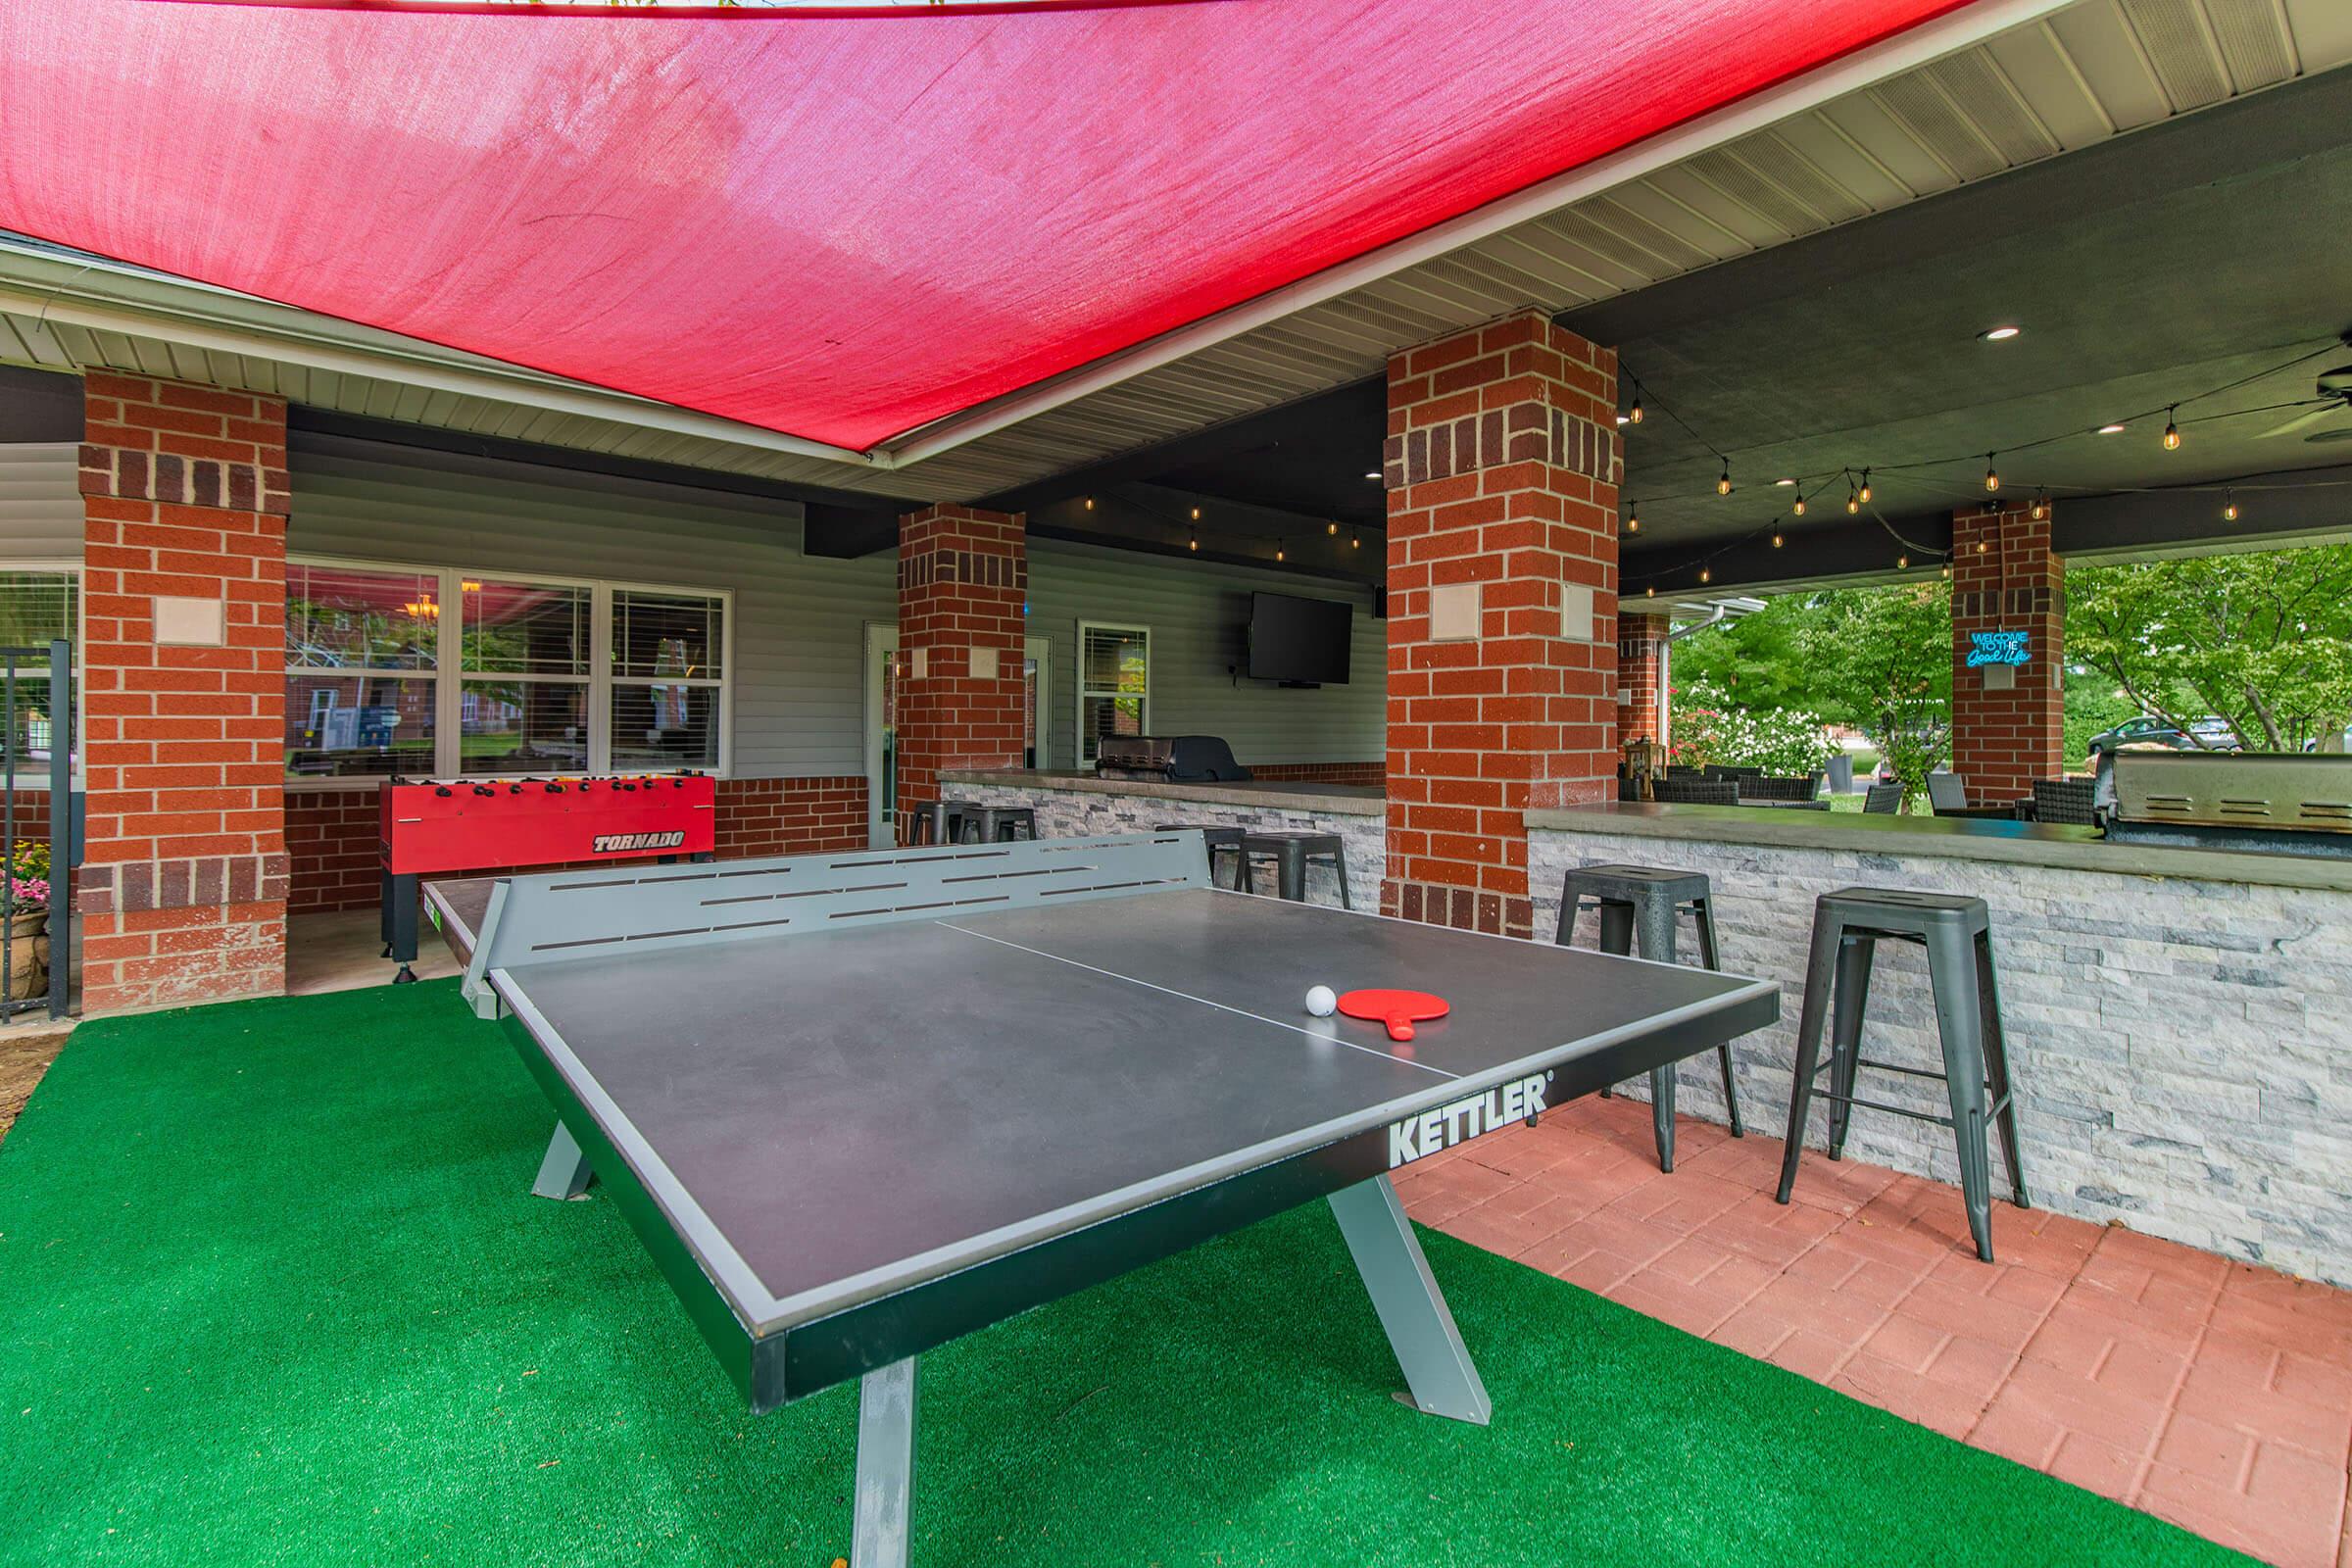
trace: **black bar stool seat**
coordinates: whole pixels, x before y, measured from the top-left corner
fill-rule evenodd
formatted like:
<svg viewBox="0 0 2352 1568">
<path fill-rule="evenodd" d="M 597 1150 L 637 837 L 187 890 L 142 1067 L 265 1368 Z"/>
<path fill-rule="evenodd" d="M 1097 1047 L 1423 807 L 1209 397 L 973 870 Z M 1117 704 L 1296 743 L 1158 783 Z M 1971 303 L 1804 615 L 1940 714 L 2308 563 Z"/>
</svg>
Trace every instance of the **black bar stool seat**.
<svg viewBox="0 0 2352 1568">
<path fill-rule="evenodd" d="M 1345 860 L 1344 839 L 1338 834 L 1306 829 L 1246 830 L 1241 848 L 1248 892 L 1256 892 L 1256 865 L 1267 858 L 1276 862 L 1278 897 L 1291 902 L 1305 902 L 1305 873 L 1309 864 L 1328 860 L 1336 874 L 1343 908 L 1352 909 Z"/>
<path fill-rule="evenodd" d="M 973 803 L 956 800 L 936 799 L 916 802 L 909 810 L 909 846 L 927 843 L 942 845 L 961 842 L 965 821 L 981 808 Z"/>
<path fill-rule="evenodd" d="M 1035 808 L 966 804 L 960 823 L 963 841 L 990 843 L 1019 839 L 1036 840 L 1037 835 Z"/>
<path fill-rule="evenodd" d="M 1598 950 L 1664 962 L 1677 962 L 1677 928 L 1680 912 L 1689 908 L 1695 923 L 1702 968 L 1721 970 L 1711 908 L 1711 882 L 1705 873 L 1608 862 L 1570 869 L 1564 881 L 1555 942 L 1572 946 L 1575 923 L 1589 901 L 1599 912 Z M 1668 1062 L 1650 1070 L 1653 1128 L 1661 1170 L 1672 1172 L 1675 1141 L 1676 1063 Z M 1717 1047 L 1733 1137 L 1743 1137 L 1730 1043 Z"/>
<path fill-rule="evenodd" d="M 1245 863 L 1242 858 L 1247 830 L 1237 826 L 1182 822 L 1156 824 L 1155 832 L 1199 832 L 1205 841 L 1212 885 L 1217 885 L 1217 870 L 1220 856 L 1231 856 L 1233 869 L 1232 887 L 1237 891 L 1244 891 Z"/>
<path fill-rule="evenodd" d="M 1992 1261 L 1987 1123 L 1997 1132 L 2017 1207 L 2031 1207 L 2024 1183 L 1985 902 L 1979 898 L 1896 889 L 1851 887 L 1823 894 L 1817 903 L 1799 1030 L 1788 1136 L 1777 1199 L 1788 1202 L 1799 1160 L 1810 1100 L 1817 1096 L 1832 1102 L 1829 1156 L 1840 1159 L 1853 1108 L 1857 1104 L 1949 1127 L 1955 1134 L 1968 1222 L 1981 1260 Z M 1860 1041 L 1876 947 L 1881 939 L 1924 945 L 1943 1059 L 1943 1073 L 1860 1057 Z M 1857 1097 L 1854 1083 L 1862 1066 L 1945 1082 L 1949 1116 Z M 1819 1061 L 1825 1022 L 1832 1035 L 1830 1061 Z M 1816 1087 L 1824 1068 L 1831 1073 L 1830 1089 Z"/>
</svg>

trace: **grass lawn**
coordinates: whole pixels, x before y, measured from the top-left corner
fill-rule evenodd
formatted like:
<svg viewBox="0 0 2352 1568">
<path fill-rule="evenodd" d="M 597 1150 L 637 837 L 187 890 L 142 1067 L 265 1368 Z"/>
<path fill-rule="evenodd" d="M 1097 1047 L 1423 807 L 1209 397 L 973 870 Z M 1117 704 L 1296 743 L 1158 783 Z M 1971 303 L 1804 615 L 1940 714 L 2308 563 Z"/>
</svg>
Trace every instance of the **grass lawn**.
<svg viewBox="0 0 2352 1568">
<path fill-rule="evenodd" d="M 539 1201 L 526 1194 L 551 1119 L 500 1032 L 469 1017 L 447 982 L 88 1022 L 74 1034 L 0 1152 L 0 1564 L 825 1565 L 849 1549 L 855 1393 L 841 1388 L 753 1421 L 611 1203 Z M 2204 1564 L 2243 1561 L 2171 1527 L 1440 1235 L 1424 1241 L 1495 1403 L 1488 1429 L 1422 1417 L 1389 1397 L 1399 1377 L 1326 1210 L 1314 1204 L 959 1341 L 924 1358 L 915 1563 L 1394 1565 Z"/>
</svg>

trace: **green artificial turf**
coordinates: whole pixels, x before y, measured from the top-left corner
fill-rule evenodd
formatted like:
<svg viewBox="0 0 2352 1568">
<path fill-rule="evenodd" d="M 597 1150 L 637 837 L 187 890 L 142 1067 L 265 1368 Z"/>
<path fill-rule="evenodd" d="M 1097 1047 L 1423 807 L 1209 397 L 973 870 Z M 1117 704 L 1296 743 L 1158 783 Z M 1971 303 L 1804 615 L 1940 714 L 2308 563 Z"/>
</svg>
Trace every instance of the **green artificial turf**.
<svg viewBox="0 0 2352 1568">
<path fill-rule="evenodd" d="M 825 1564 L 848 1550 L 855 1394 L 844 1388 L 754 1422 L 611 1204 L 529 1199 L 550 1117 L 498 1031 L 468 1018 L 448 983 L 93 1022 L 77 1032 L 0 1152 L 0 1564 Z M 1433 1233 L 1424 1242 L 1494 1400 L 1487 1430 L 1420 1416 L 1390 1399 L 1397 1375 L 1325 1209 L 1300 1210 L 950 1346 L 924 1359 L 915 1555 L 917 1564 L 1509 1564 L 2196 1563 L 2239 1560 L 2175 1529 Z"/>
</svg>

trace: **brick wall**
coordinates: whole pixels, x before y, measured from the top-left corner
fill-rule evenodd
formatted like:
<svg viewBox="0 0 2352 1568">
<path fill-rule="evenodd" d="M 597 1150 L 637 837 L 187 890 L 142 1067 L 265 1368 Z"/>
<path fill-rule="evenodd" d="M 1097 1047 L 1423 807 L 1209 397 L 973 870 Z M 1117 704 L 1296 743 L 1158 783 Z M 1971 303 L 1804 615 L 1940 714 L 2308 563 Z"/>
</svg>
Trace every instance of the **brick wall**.
<svg viewBox="0 0 2352 1568">
<path fill-rule="evenodd" d="M 723 779 L 718 782 L 714 829 L 717 856 L 726 858 L 819 853 L 866 847 L 866 784 L 861 775 L 764 779 Z M 379 900 L 379 799 L 374 791 L 296 790 L 287 795 L 288 909 L 295 914 L 376 906 Z"/>
<path fill-rule="evenodd" d="M 90 1014 L 283 991 L 286 872 L 282 786 L 283 558 L 288 492 L 283 401 L 147 378 L 96 373 L 87 376 L 80 486 L 84 501 L 84 690 L 87 838 L 76 897 L 84 917 L 83 1006 Z M 190 611 L 219 607 L 219 640 L 197 631 L 190 646 L 159 643 L 156 612 L 165 600 Z"/>
<path fill-rule="evenodd" d="M 906 842 L 907 815 L 914 802 L 939 797 L 938 774 L 954 767 L 1020 767 L 1029 738 L 1024 712 L 1027 566 L 1024 517 L 943 504 L 902 517 L 898 569 L 900 657 L 896 744 L 900 842 Z"/>
<path fill-rule="evenodd" d="M 1250 764 L 1250 772 L 1256 780 L 1266 782 L 1308 782 L 1379 787 L 1386 783 L 1386 766 L 1383 761 L 1375 760 Z"/>
<path fill-rule="evenodd" d="M 1532 931 L 1523 811 L 1613 796 L 1616 765 L 1617 490 L 1621 469 L 1614 357 L 1531 311 L 1391 358 L 1388 368 L 1390 416 L 1384 458 L 1389 522 L 1388 842 L 1382 911 L 1443 924 L 1523 936 Z M 1443 621 L 1465 610 L 1469 630 L 1458 636 Z"/>
<path fill-rule="evenodd" d="M 1655 741 L 1664 739 L 1664 657 L 1671 621 L 1664 615 L 1626 613 L 1619 616 L 1617 634 L 1617 697 L 1620 742 L 1641 739 Z"/>
<path fill-rule="evenodd" d="M 1973 803 L 2006 804 L 2032 794 L 2032 781 L 2063 774 L 2063 658 L 2064 585 L 2062 561 L 2051 549 L 2052 508 L 2045 504 L 2037 520 L 2027 503 L 2014 503 L 1954 514 L 1951 599 L 1953 657 L 1953 770 L 1965 781 Z M 2030 637 L 2030 662 L 2015 670 L 2012 690 L 1986 690 L 1986 670 L 1967 666 L 1972 631 L 2024 630 Z"/>
</svg>

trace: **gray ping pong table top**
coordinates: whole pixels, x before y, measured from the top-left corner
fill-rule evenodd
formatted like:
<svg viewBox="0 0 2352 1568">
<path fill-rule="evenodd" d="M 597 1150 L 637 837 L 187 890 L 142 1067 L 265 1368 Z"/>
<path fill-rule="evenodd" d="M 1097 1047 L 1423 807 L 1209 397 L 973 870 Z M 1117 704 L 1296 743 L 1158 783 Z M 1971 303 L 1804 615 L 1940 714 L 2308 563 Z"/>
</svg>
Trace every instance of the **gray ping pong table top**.
<svg viewBox="0 0 2352 1568">
<path fill-rule="evenodd" d="M 848 1350 L 822 1374 L 834 1382 L 1118 1270 L 1010 1287 L 964 1272 L 1084 1235 L 1092 1228 L 1286 1168 L 1292 1180 L 1242 1221 L 1367 1178 L 1441 1145 L 1758 1028 L 1777 1015 L 1778 988 L 1764 982 L 1210 889 L 1195 835 L 1179 873 L 1082 901 L 1008 906 L 1003 898 L 878 924 L 711 941 L 662 933 L 663 946 L 562 946 L 489 974 L 526 1059 L 609 1186 L 616 1158 L 660 1217 L 636 1216 L 650 1247 L 681 1245 L 753 1345 L 929 1286 L 951 1294 L 961 1276 L 986 1302 L 947 1311 L 898 1345 Z M 1453 1011 L 1398 1046 L 1378 1022 L 1307 1016 L 1302 997 L 1314 985 L 1413 987 L 1447 997 Z M 482 932 L 491 883 L 438 883 L 431 893 L 454 946 Z M 800 1370 L 792 1387 L 749 1390 L 758 1407 L 821 1387 Z M 642 873 L 674 884 L 725 873 L 723 864 Z M 1206 1226 L 1134 1254 L 1142 1261 L 1213 1232 Z"/>
</svg>

